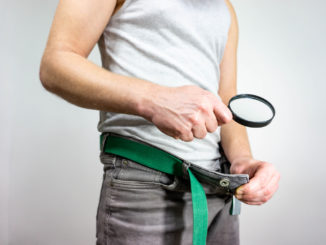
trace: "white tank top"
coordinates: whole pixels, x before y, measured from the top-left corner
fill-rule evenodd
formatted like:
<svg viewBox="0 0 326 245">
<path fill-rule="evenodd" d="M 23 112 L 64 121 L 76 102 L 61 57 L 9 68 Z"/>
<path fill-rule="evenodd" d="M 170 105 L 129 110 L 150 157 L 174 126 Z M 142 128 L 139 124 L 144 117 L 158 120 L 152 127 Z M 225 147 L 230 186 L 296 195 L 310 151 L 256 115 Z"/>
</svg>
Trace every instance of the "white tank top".
<svg viewBox="0 0 326 245">
<path fill-rule="evenodd" d="M 173 87 L 185 85 L 196 85 L 211 92 L 217 96 L 220 74 L 219 67 L 227 40 L 231 17 L 227 6 L 223 0 L 125 0 L 124 4 L 111 18 L 98 42 L 102 60 L 103 67 L 115 73 L 135 77 L 163 85 Z M 216 169 L 219 165 L 218 159 L 220 156 L 218 143 L 220 139 L 220 131 L 219 127 L 214 133 L 208 133 L 204 139 L 195 139 L 189 142 L 178 140 L 164 134 L 152 123 L 139 116 L 101 111 L 98 126 L 99 132 L 112 132 L 132 137 L 147 142 L 189 161 L 208 169 Z"/>
</svg>

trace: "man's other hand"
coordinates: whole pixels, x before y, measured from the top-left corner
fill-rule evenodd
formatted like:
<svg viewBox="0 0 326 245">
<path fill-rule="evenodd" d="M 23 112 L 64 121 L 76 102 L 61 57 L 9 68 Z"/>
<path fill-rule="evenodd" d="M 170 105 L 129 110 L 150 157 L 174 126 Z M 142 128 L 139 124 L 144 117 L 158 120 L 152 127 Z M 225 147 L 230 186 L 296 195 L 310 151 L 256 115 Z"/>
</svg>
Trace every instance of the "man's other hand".
<svg viewBox="0 0 326 245">
<path fill-rule="evenodd" d="M 243 159 L 238 159 L 232 162 L 230 170 L 232 174 L 249 174 L 250 179 L 249 183 L 241 186 L 237 189 L 235 194 L 236 198 L 245 203 L 251 205 L 260 205 L 270 200 L 278 188 L 278 184 L 280 179 L 280 173 L 276 170 L 272 164 L 262 161 L 257 160 L 250 158 L 241 158 Z"/>
</svg>

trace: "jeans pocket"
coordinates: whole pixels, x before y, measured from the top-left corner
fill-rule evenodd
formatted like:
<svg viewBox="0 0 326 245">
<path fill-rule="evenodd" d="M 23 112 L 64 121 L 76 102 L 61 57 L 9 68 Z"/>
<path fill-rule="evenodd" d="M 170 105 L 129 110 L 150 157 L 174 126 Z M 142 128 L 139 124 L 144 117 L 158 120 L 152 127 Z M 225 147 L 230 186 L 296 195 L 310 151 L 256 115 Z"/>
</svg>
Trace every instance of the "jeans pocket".
<svg viewBox="0 0 326 245">
<path fill-rule="evenodd" d="M 174 181 L 174 176 L 166 174 L 162 172 L 147 167 L 131 160 L 120 156 L 116 156 L 116 159 L 114 163 L 114 169 L 110 172 L 111 181 L 111 185 L 122 188 L 128 188 L 132 189 L 139 188 L 158 188 L 171 185 Z"/>
</svg>

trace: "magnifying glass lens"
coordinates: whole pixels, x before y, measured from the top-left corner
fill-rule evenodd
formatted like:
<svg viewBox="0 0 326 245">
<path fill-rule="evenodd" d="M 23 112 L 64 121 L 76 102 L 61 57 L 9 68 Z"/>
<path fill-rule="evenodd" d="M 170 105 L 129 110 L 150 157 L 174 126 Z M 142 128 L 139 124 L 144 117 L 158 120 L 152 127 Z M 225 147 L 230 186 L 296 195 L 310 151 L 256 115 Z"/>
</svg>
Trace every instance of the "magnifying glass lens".
<svg viewBox="0 0 326 245">
<path fill-rule="evenodd" d="M 275 110 L 271 103 L 261 97 L 255 95 L 249 94 L 239 94 L 241 95 L 234 96 L 229 102 L 228 106 L 231 111 L 233 115 L 233 119 L 237 122 L 245 126 L 252 127 L 263 127 L 267 125 L 271 122 L 275 115 Z"/>
</svg>

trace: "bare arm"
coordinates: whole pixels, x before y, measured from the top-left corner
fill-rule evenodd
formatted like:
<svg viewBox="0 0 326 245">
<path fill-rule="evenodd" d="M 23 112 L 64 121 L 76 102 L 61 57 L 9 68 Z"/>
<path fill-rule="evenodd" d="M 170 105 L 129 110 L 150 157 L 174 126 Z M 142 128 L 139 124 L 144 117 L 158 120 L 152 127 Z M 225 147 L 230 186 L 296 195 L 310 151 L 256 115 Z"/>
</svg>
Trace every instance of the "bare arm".
<svg viewBox="0 0 326 245">
<path fill-rule="evenodd" d="M 221 143 L 227 157 L 231 164 L 231 173 L 248 173 L 251 179 L 249 183 L 239 188 L 236 193 L 238 199 L 248 204 L 262 204 L 270 199 L 278 188 L 279 174 L 270 163 L 265 162 L 253 159 L 247 135 L 246 128 L 233 121 L 227 124 L 221 126 Z M 226 105 L 232 96 L 236 95 L 237 91 L 236 79 L 237 75 L 237 57 L 238 35 L 238 25 L 235 12 L 229 1 L 227 2 L 231 15 L 231 24 L 229 32 L 228 40 L 220 66 L 221 74 L 219 89 L 219 94 Z"/>
<path fill-rule="evenodd" d="M 45 88 L 72 103 L 81 107 L 100 110 L 138 115 L 152 122 L 164 133 L 172 137 L 186 141 L 190 141 L 194 138 L 204 138 L 208 132 L 214 132 L 218 124 L 222 124 L 231 120 L 231 113 L 223 103 L 211 93 L 196 86 L 185 86 L 173 88 L 158 85 L 153 82 L 125 76 L 113 73 L 94 64 L 86 59 L 98 40 L 110 18 L 116 4 L 116 0 L 61 0 L 59 4 L 54 18 L 46 48 L 42 59 L 40 71 L 40 78 Z"/>
<path fill-rule="evenodd" d="M 227 2 L 231 15 L 231 25 L 229 31 L 228 41 L 226 45 L 222 61 L 220 65 L 221 74 L 219 88 L 218 92 L 224 103 L 228 104 L 230 98 L 237 94 L 237 57 L 238 35 L 238 25 L 236 17 L 235 12 L 230 2 Z M 224 150 L 230 162 L 233 162 L 236 158 L 241 157 L 252 157 L 251 153 L 247 135 L 246 128 L 238 124 L 234 121 L 226 124 L 221 127 L 221 142 Z"/>
<path fill-rule="evenodd" d="M 92 109 L 133 114 L 139 114 L 139 108 L 146 93 L 150 90 L 155 89 L 155 84 L 142 80 L 119 75 L 104 69 L 92 63 L 86 59 L 89 54 L 95 45 L 109 20 L 116 4 L 116 0 L 98 0 L 92 1 L 88 0 L 84 1 L 74 0 L 60 0 L 51 29 L 48 41 L 41 64 L 40 73 L 40 78 L 45 88 L 72 103 L 79 106 Z"/>
</svg>

